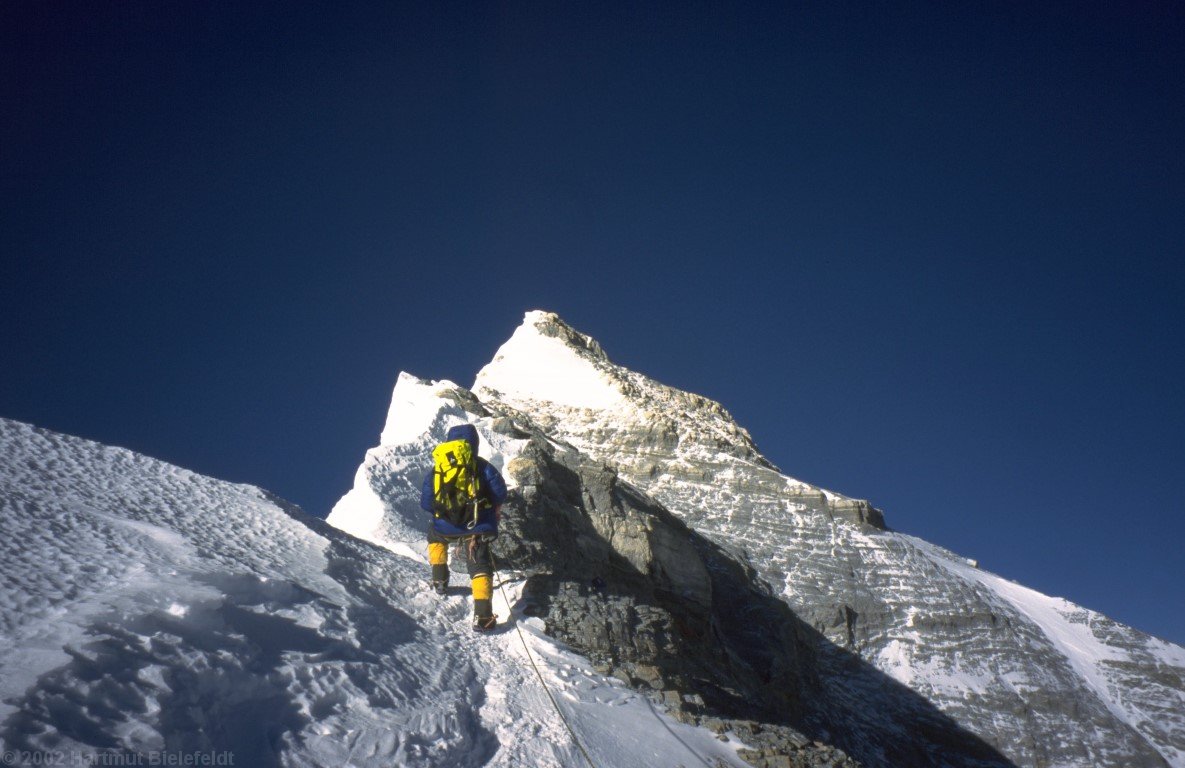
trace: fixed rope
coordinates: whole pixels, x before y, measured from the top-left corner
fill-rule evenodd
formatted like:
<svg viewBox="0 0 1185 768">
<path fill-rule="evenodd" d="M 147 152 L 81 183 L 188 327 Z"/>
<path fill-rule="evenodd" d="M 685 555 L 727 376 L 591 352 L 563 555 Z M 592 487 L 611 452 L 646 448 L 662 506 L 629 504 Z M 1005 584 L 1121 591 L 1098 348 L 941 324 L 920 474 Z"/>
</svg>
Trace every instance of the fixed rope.
<svg viewBox="0 0 1185 768">
<path fill-rule="evenodd" d="M 515 628 L 528 659 L 551 703 L 578 749 L 591 768 L 597 767 L 579 739 L 546 682 L 539 667 L 536 662 L 520 626 L 515 622 Z M 676 733 L 660 715 L 648 697 L 643 694 L 641 697 L 647 704 L 651 713 L 664 729 L 694 757 L 708 768 L 712 768 L 711 764 Z M 505 581 L 498 581 L 496 585 L 502 596 L 509 612 L 510 604 L 505 588 Z M 490 552 L 491 564 L 495 573 L 499 570 L 492 551 Z"/>
<path fill-rule="evenodd" d="M 515 628 L 529 661 L 553 707 L 556 711 L 579 751 L 591 768 L 596 768 L 596 765 L 584 747 L 547 684 L 541 671 L 535 660 L 520 626 L 515 622 Z M 509 612 L 510 603 L 503 583 L 497 584 Z M 495 572 L 499 569 L 491 551 L 491 563 Z"/>
<path fill-rule="evenodd" d="M 649 697 L 642 695 L 642 697 L 646 702 L 652 714 L 662 727 L 694 757 L 702 763 L 708 768 L 714 767 L 702 756 L 697 752 L 673 730 L 667 722 L 663 719 L 655 708 Z"/>
</svg>

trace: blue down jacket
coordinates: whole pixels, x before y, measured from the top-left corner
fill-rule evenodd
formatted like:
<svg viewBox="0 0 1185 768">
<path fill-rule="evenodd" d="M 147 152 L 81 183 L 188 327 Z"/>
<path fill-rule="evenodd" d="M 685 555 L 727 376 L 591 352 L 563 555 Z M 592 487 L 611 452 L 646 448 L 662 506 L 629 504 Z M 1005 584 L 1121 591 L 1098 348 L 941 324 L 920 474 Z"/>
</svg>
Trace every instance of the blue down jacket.
<svg viewBox="0 0 1185 768">
<path fill-rule="evenodd" d="M 500 506 L 505 500 L 507 493 L 505 482 L 499 471 L 483 458 L 477 456 L 479 486 L 479 495 L 490 502 L 480 510 L 477 524 L 472 528 L 457 527 L 448 521 L 440 518 L 433 518 L 433 525 L 438 534 L 445 536 L 461 536 L 477 534 L 496 534 L 498 525 L 494 508 Z M 479 435 L 475 427 L 468 423 L 451 427 L 445 440 L 465 439 L 471 446 L 476 456 L 480 441 Z M 434 492 L 433 483 L 433 471 L 429 470 L 422 483 L 421 508 L 427 512 L 432 513 Z"/>
</svg>

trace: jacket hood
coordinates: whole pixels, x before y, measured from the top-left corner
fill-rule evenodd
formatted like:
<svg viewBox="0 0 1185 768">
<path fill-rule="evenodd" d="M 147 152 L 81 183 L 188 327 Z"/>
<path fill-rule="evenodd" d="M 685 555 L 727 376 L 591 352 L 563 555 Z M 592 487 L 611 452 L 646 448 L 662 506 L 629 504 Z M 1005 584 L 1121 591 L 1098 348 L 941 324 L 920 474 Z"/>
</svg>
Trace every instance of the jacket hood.
<svg viewBox="0 0 1185 768">
<path fill-rule="evenodd" d="M 447 434 L 446 440 L 450 441 L 454 440 L 463 439 L 468 441 L 475 455 L 478 451 L 480 443 L 480 438 L 475 426 L 468 424 L 462 424 L 451 427 Z"/>
</svg>

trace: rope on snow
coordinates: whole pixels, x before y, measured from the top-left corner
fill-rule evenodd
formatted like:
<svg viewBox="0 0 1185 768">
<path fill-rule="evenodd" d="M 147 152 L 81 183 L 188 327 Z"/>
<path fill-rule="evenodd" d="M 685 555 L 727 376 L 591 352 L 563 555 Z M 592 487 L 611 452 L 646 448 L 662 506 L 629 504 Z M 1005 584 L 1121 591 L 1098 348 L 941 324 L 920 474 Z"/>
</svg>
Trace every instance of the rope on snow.
<svg viewBox="0 0 1185 768">
<path fill-rule="evenodd" d="M 572 726 L 563 712 L 545 680 L 540 669 L 537 664 L 521 629 L 516 622 L 515 628 L 530 663 L 551 703 L 570 735 L 577 748 L 591 768 L 596 768 L 596 765 L 581 742 Z M 504 582 L 498 585 L 508 610 L 510 610 L 510 603 L 504 587 Z M 491 560 L 495 573 L 499 568 L 491 551 Z"/>
</svg>

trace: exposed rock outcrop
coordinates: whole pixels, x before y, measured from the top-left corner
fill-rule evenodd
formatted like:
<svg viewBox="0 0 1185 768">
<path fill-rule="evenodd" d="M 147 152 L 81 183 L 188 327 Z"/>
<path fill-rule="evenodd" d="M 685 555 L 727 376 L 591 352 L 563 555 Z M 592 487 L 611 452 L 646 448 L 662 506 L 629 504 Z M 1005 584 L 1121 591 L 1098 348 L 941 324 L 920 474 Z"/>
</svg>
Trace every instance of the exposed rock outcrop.
<svg viewBox="0 0 1185 768">
<path fill-rule="evenodd" d="M 755 765 L 854 765 L 842 748 L 853 744 L 875 756 L 874 764 L 946 765 L 957 764 L 1008 765 L 1007 760 L 920 698 L 806 624 L 767 589 L 749 564 L 689 528 L 662 506 L 619 478 L 615 471 L 577 451 L 553 444 L 538 432 L 506 468 L 517 487 L 508 500 L 503 534 L 494 546 L 501 563 L 530 574 L 524 594 L 527 614 L 543 617 L 549 634 L 589 656 L 606 672 L 627 681 L 682 718 L 741 734 L 754 749 L 747 753 Z M 862 702 L 836 696 L 832 671 L 867 691 Z M 928 722 L 928 732 L 903 741 L 897 735 L 914 722 Z M 835 620 L 851 629 L 856 609 L 846 607 Z"/>
</svg>

